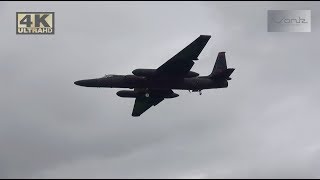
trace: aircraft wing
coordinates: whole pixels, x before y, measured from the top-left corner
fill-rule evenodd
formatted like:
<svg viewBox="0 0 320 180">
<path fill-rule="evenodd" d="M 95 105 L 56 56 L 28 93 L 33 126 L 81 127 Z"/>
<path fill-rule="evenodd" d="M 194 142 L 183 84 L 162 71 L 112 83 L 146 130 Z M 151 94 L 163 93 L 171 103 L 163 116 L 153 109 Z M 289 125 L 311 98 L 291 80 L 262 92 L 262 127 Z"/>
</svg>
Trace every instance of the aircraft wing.
<svg viewBox="0 0 320 180">
<path fill-rule="evenodd" d="M 135 100 L 134 108 L 133 109 L 132 116 L 139 116 L 151 107 L 154 106 L 155 106 L 160 103 L 160 102 L 164 100 L 164 98 L 156 98 L 148 97 L 140 96 L 142 97 L 137 97 Z"/>
<path fill-rule="evenodd" d="M 194 64 L 193 60 L 198 60 L 198 57 L 201 52 L 211 37 L 210 35 L 200 35 L 199 37 L 182 50 L 162 65 L 156 70 L 156 77 L 182 77 L 186 75 L 191 69 Z"/>
<path fill-rule="evenodd" d="M 135 102 L 134 107 L 132 112 L 132 116 L 139 116 L 153 106 L 155 106 L 165 99 L 164 98 L 163 95 L 167 94 L 171 94 L 174 92 L 170 89 L 166 90 L 150 90 L 149 92 L 150 96 L 148 97 L 144 96 L 140 96 L 135 99 Z"/>
</svg>

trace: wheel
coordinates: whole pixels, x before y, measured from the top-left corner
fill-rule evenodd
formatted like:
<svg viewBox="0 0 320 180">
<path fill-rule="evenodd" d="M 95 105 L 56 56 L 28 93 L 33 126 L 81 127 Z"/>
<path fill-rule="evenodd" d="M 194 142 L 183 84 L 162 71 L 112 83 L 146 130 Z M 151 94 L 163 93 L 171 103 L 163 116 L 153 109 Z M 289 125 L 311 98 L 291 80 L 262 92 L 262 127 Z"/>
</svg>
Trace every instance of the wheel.
<svg viewBox="0 0 320 180">
<path fill-rule="evenodd" d="M 149 93 L 147 93 L 146 92 L 145 97 L 149 97 Z"/>
</svg>

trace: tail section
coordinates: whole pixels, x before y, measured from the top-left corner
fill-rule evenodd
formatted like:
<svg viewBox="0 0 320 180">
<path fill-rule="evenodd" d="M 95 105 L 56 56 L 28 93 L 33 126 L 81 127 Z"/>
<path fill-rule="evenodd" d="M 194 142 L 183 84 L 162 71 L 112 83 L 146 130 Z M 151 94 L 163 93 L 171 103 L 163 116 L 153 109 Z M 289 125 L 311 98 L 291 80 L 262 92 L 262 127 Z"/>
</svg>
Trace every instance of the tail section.
<svg viewBox="0 0 320 180">
<path fill-rule="evenodd" d="M 225 52 L 219 52 L 219 53 L 216 60 L 214 67 L 211 74 L 208 76 L 213 79 L 220 78 L 224 78 L 228 80 L 231 80 L 230 76 L 233 72 L 236 69 L 232 68 L 227 68 L 226 58 L 225 56 Z"/>
<path fill-rule="evenodd" d="M 213 70 L 211 74 L 214 75 L 216 75 L 226 70 L 227 68 L 225 53 L 226 52 L 219 52 L 219 53 L 216 60 Z"/>
</svg>

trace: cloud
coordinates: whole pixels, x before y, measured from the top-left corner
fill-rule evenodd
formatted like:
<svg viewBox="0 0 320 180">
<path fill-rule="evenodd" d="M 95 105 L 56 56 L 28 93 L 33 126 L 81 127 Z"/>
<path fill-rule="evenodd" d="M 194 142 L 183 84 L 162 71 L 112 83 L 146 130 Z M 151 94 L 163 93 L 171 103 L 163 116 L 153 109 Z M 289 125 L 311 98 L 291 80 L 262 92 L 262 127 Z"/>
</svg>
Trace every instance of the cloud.
<svg viewBox="0 0 320 180">
<path fill-rule="evenodd" d="M 211 178 L 243 178 L 290 178 L 319 177 L 320 144 L 317 139 L 320 135 L 317 129 L 319 125 L 318 100 L 318 61 L 317 40 L 319 25 L 317 24 L 319 4 L 314 2 L 174 2 L 7 2 L 1 5 L 1 15 L 0 19 L 3 24 L 0 47 L 1 110 L 0 131 L 0 177 L 5 178 L 33 177 L 54 178 L 126 178 L 130 177 L 147 178 Z M 128 74 L 136 68 L 157 68 L 200 34 L 211 34 L 212 37 L 195 65 L 193 70 L 205 76 L 211 72 L 218 51 L 226 51 L 228 66 L 236 68 L 228 89 L 204 90 L 202 95 L 177 90 L 181 97 L 166 101 L 151 109 L 138 119 L 130 117 L 134 100 L 121 98 L 115 95 L 117 89 L 99 89 L 78 87 L 73 84 L 75 80 L 102 76 L 109 73 L 116 74 Z M 268 9 L 312 9 L 312 33 L 268 33 L 266 26 L 266 13 Z M 52 36 L 16 36 L 15 31 L 15 15 L 16 11 L 54 11 L 56 16 L 56 34 Z"/>
</svg>

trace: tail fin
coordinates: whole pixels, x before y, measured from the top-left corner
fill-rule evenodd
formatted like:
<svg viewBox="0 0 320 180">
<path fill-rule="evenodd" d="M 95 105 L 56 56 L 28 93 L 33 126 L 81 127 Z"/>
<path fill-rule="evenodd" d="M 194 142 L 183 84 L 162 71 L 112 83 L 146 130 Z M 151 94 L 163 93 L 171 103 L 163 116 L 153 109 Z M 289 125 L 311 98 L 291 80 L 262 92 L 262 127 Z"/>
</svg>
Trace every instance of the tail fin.
<svg viewBox="0 0 320 180">
<path fill-rule="evenodd" d="M 213 69 L 211 74 L 208 76 L 211 78 L 226 78 L 227 80 L 231 80 L 231 78 L 229 77 L 233 72 L 236 69 L 231 68 L 227 68 L 226 58 L 225 56 L 225 52 L 219 52 Z"/>
</svg>

